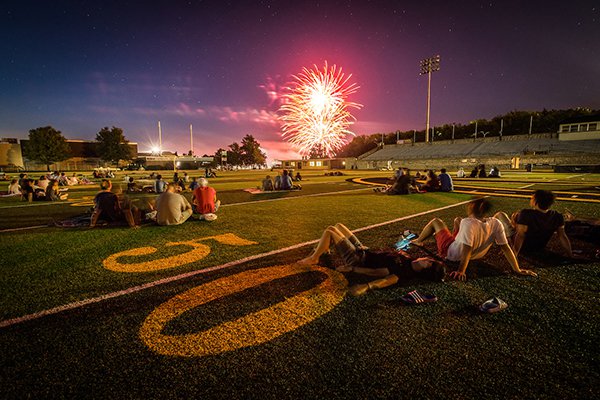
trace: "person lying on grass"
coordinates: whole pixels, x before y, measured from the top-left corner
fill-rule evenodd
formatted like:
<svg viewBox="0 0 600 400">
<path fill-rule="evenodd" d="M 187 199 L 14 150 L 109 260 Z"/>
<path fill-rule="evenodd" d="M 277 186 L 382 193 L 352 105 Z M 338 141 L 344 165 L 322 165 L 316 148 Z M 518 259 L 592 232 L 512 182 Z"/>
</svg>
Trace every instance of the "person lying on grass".
<svg viewBox="0 0 600 400">
<path fill-rule="evenodd" d="M 467 203 L 467 218 L 455 218 L 452 234 L 442 219 L 436 218 L 432 219 L 423 229 L 419 237 L 413 240 L 414 245 L 422 246 L 425 240 L 435 235 L 439 256 L 451 261 L 460 262 L 458 270 L 450 272 L 449 276 L 462 281 L 466 281 L 466 270 L 470 261 L 482 258 L 486 255 L 493 243 L 497 244 L 501 249 L 506 259 L 515 273 L 521 275 L 538 276 L 534 271 L 520 269 L 518 262 L 507 240 L 502 223 L 495 217 L 485 217 L 491 208 L 491 204 L 485 199 L 480 198 Z"/>
<path fill-rule="evenodd" d="M 311 255 L 299 261 L 298 264 L 311 265 L 317 264 L 321 255 L 329 251 L 332 246 L 343 261 L 343 265 L 335 269 L 340 272 L 353 272 L 364 275 L 381 278 L 365 284 L 358 284 L 349 289 L 353 295 L 361 295 L 370 290 L 382 288 L 395 284 L 400 280 L 405 280 L 418 276 L 428 280 L 442 281 L 445 275 L 445 267 L 443 263 L 432 258 L 414 258 L 404 251 L 392 249 L 387 249 L 376 251 L 371 250 L 363 245 L 355 235 L 343 224 L 339 223 L 334 226 L 330 226 L 324 231 L 318 244 Z"/>
<path fill-rule="evenodd" d="M 109 223 L 118 223 L 126 221 L 131 228 L 138 228 L 135 223 L 131 207 L 121 207 L 118 196 L 115 193 L 111 192 L 112 186 L 112 182 L 108 179 L 102 179 L 100 186 L 102 190 L 94 197 L 94 210 L 91 217 L 90 224 L 90 229 L 96 226 L 98 220 L 103 220 Z"/>
<path fill-rule="evenodd" d="M 508 238 L 513 238 L 513 249 L 516 256 L 521 252 L 529 253 L 543 251 L 553 235 L 556 232 L 565 256 L 573 258 L 572 250 L 570 241 L 565 232 L 565 217 L 560 213 L 550 209 L 555 200 L 555 196 L 551 191 L 541 190 L 536 190 L 533 194 L 530 200 L 531 209 L 523 209 L 514 213 L 510 219 L 505 212 L 500 212 L 495 215 L 503 224 Z"/>
</svg>

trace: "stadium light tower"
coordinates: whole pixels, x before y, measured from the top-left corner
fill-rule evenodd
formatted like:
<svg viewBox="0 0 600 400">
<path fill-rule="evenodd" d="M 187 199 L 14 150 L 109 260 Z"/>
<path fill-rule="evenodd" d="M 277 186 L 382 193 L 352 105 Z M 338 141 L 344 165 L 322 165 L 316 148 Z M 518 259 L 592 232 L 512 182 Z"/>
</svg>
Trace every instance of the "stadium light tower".
<svg viewBox="0 0 600 400">
<path fill-rule="evenodd" d="M 425 141 L 428 142 L 429 140 L 430 118 L 430 96 L 431 80 L 431 76 L 432 72 L 439 71 L 440 67 L 440 55 L 435 55 L 437 56 L 425 59 L 420 62 L 420 75 L 428 74 L 427 108 L 427 112 Z"/>
</svg>

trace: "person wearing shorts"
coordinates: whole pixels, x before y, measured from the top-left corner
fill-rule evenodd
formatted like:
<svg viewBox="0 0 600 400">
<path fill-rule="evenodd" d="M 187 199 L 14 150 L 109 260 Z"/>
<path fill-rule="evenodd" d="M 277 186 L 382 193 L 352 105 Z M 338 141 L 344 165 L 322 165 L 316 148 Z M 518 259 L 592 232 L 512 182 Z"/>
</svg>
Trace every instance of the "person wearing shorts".
<svg viewBox="0 0 600 400">
<path fill-rule="evenodd" d="M 460 262 L 458 270 L 450 272 L 449 276 L 462 281 L 466 280 L 466 270 L 470 260 L 483 258 L 494 243 L 500 247 L 505 257 L 514 272 L 520 275 L 537 276 L 533 271 L 520 269 L 518 262 L 507 240 L 502 223 L 494 217 L 485 217 L 491 208 L 491 204 L 485 199 L 477 199 L 467 204 L 467 218 L 455 218 L 452 234 L 442 219 L 435 218 L 426 225 L 417 239 L 413 240 L 413 244 L 420 245 L 431 236 L 435 236 L 439 256 L 451 261 Z"/>
<path fill-rule="evenodd" d="M 420 276 L 426 279 L 441 281 L 445 275 L 445 267 L 443 263 L 432 258 L 424 257 L 415 259 L 406 252 L 386 249 L 377 251 L 372 250 L 363 245 L 353 233 L 343 224 L 339 223 L 334 226 L 329 226 L 324 232 L 317 246 L 311 255 L 299 261 L 298 264 L 311 265 L 317 264 L 321 255 L 329 251 L 333 247 L 337 255 L 343 260 L 343 264 L 335 269 L 339 272 L 353 272 L 369 276 L 380 278 L 367 284 L 359 284 L 350 288 L 350 292 L 355 295 L 365 294 L 369 290 L 383 288 L 394 284 L 401 280 L 409 279 L 415 276 Z"/>
</svg>

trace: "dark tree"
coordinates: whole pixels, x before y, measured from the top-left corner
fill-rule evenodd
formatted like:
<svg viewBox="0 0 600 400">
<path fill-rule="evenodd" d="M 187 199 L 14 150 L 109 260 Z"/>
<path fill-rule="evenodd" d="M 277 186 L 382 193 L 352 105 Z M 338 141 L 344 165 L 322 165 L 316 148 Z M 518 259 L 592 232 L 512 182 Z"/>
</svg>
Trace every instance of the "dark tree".
<svg viewBox="0 0 600 400">
<path fill-rule="evenodd" d="M 261 166 L 266 164 L 266 154 L 261 151 L 260 147 L 260 143 L 251 135 L 247 135 L 242 139 L 240 148 L 241 150 L 242 162 L 247 165 L 259 165 Z"/>
<path fill-rule="evenodd" d="M 121 160 L 130 160 L 132 157 L 131 150 L 121 128 L 115 127 L 114 126 L 110 129 L 107 127 L 102 128 L 95 137 L 97 142 L 96 147 L 99 157 L 108 162 L 114 162 L 118 167 L 118 162 Z"/>
<path fill-rule="evenodd" d="M 46 166 L 48 171 L 50 171 L 50 165 L 56 162 L 64 161 L 70 157 L 70 147 L 61 133 L 50 126 L 33 129 L 29 131 L 29 139 L 24 148 L 24 155 L 28 158 L 32 160 L 38 161 Z"/>
<path fill-rule="evenodd" d="M 228 151 L 227 160 L 228 164 L 235 165 L 241 165 L 242 163 L 242 151 L 240 145 L 236 142 L 235 142 L 228 146 L 230 150 Z"/>
</svg>

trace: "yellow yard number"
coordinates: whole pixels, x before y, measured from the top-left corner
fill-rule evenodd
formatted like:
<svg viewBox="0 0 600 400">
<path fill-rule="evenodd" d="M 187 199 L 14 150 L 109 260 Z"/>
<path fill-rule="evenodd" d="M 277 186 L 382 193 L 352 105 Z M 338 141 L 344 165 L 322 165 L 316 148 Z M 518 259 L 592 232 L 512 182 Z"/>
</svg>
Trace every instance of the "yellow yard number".
<svg viewBox="0 0 600 400">
<path fill-rule="evenodd" d="M 159 354 L 173 356 L 200 356 L 213 355 L 246 347 L 262 344 L 294 330 L 310 322 L 332 310 L 343 298 L 346 292 L 347 282 L 341 274 L 332 270 L 314 266 L 310 267 L 284 265 L 246 271 L 230 276 L 217 279 L 189 290 L 172 298 L 155 309 L 145 320 L 140 331 L 140 338 L 148 347 Z M 188 311 L 207 303 L 268 282 L 309 271 L 318 271 L 328 277 L 317 286 L 299 293 L 272 306 L 197 333 L 178 335 L 162 334 L 166 324 Z"/>
<path fill-rule="evenodd" d="M 122 262 L 124 257 L 133 256 L 144 256 L 153 254 L 157 252 L 157 248 L 149 246 L 127 250 L 111 255 L 103 261 L 103 266 L 110 270 L 120 272 L 148 272 L 177 267 L 186 264 L 196 262 L 207 256 L 210 252 L 210 247 L 200 242 L 212 239 L 223 244 L 237 246 L 244 246 L 256 244 L 258 243 L 243 239 L 231 233 L 201 238 L 186 241 L 174 242 L 166 242 L 165 247 L 176 246 L 189 246 L 193 248 L 189 251 L 184 253 L 158 259 L 148 261 L 128 263 Z"/>
</svg>

